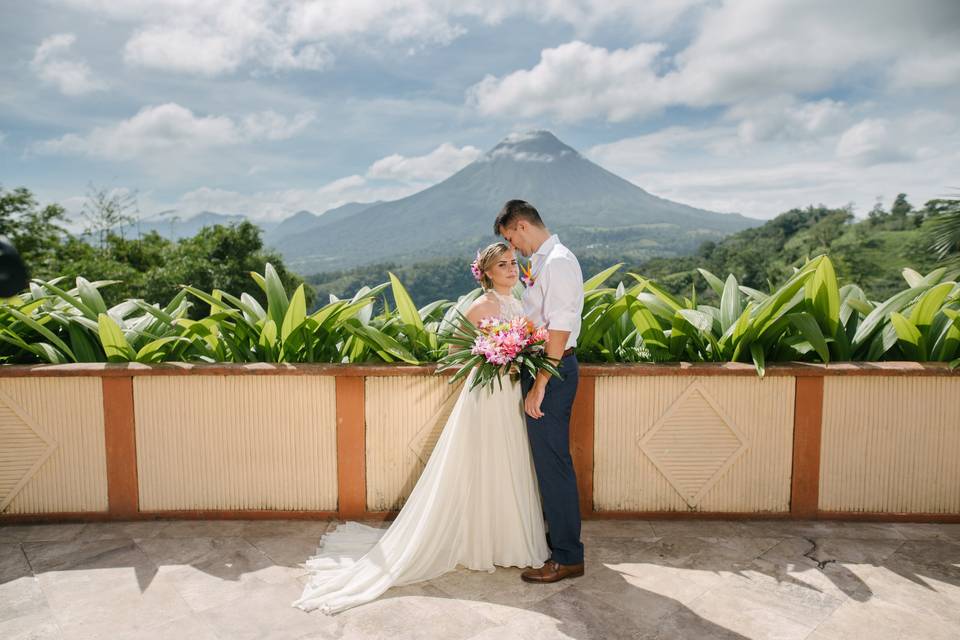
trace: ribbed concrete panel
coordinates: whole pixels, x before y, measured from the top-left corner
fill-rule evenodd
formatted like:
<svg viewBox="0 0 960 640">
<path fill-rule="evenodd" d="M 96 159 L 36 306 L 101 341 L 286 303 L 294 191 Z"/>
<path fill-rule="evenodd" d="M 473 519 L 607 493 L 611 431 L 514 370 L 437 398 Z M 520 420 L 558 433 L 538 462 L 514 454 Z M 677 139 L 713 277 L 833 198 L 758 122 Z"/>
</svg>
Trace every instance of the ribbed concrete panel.
<svg viewBox="0 0 960 640">
<path fill-rule="evenodd" d="M 224 509 L 274 509 L 335 510 L 337 503 L 335 379 L 329 376 L 167 376 L 134 378 L 139 499 L 141 510 Z"/>
<path fill-rule="evenodd" d="M 846 511 L 960 513 L 960 379 L 943 377 L 877 377 L 827 377 L 824 381 L 824 396 L 819 506 L 823 510 Z"/>
<path fill-rule="evenodd" d="M 668 376 L 660 377 L 596 377 L 594 476 L 594 504 L 597 511 L 788 511 L 792 457 L 794 379 L 787 377 L 760 378 L 703 376 Z"/>
<path fill-rule="evenodd" d="M 0 485 L 7 490 L 0 495 L 0 503 L 8 504 L 2 512 L 22 514 L 90 511 L 106 511 L 108 506 L 101 379 L 97 378 L 0 378 Z"/>
<path fill-rule="evenodd" d="M 447 376 L 385 376 L 365 378 L 367 508 L 372 511 L 400 509 L 419 478 L 463 386 L 462 380 L 452 386 Z"/>
</svg>

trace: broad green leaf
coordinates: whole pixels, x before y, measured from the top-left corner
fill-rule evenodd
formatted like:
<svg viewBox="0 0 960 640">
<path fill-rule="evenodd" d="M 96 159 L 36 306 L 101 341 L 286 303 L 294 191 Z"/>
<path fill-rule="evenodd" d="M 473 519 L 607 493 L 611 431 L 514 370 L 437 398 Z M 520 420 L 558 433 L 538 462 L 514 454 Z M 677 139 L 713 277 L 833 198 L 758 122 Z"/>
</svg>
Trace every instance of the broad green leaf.
<svg viewBox="0 0 960 640">
<path fill-rule="evenodd" d="M 281 280 L 272 264 L 268 262 L 265 266 L 265 289 L 268 301 L 267 312 L 270 317 L 278 327 L 282 325 L 284 318 L 286 314 L 289 302 Z"/>
<path fill-rule="evenodd" d="M 901 274 L 904 279 L 907 283 L 909 287 L 916 287 L 922 284 L 923 280 L 923 276 L 913 269 L 907 267 L 902 269 Z"/>
<path fill-rule="evenodd" d="M 921 327 L 929 326 L 941 308 L 945 299 L 954 287 L 955 283 L 951 282 L 945 282 L 934 286 L 922 294 L 914 306 L 909 318 L 912 324 Z"/>
<path fill-rule="evenodd" d="M 763 378 L 765 373 L 765 358 L 762 346 L 759 343 L 755 342 L 750 345 L 750 350 L 753 361 L 759 377 Z"/>
<path fill-rule="evenodd" d="M 803 312 L 790 314 L 789 317 L 791 322 L 811 345 L 820 357 L 821 361 L 828 364 L 830 360 L 829 350 L 826 341 L 820 328 L 817 322 L 809 313 Z"/>
<path fill-rule="evenodd" d="M 107 308 L 97 288 L 91 285 L 87 280 L 82 277 L 77 277 L 76 282 L 79 295 L 85 305 L 99 314 L 107 312 Z"/>
<path fill-rule="evenodd" d="M 70 304 L 75 308 L 79 310 L 88 318 L 95 321 L 97 318 L 98 313 L 88 306 L 79 298 L 47 281 L 43 286 L 50 289 L 59 297 Z"/>
<path fill-rule="evenodd" d="M 657 320 L 649 310 L 640 304 L 635 303 L 630 305 L 630 319 L 636 328 L 638 333 L 642 336 L 644 345 L 650 348 L 656 348 L 669 349 L 666 337 L 662 328 Z"/>
<path fill-rule="evenodd" d="M 704 333 L 708 333 L 712 332 L 713 320 L 711 316 L 701 311 L 693 309 L 681 309 L 676 312 L 695 328 L 699 332 Z"/>
<path fill-rule="evenodd" d="M 135 359 L 135 354 L 126 339 L 123 332 L 114 320 L 107 313 L 99 313 L 98 318 L 99 336 L 105 353 L 109 362 L 127 362 Z"/>
<path fill-rule="evenodd" d="M 834 336 L 839 325 L 840 305 L 839 289 L 834 269 L 832 263 L 828 258 L 823 258 L 807 285 L 807 292 L 806 296 L 812 309 L 816 312 L 819 323 L 829 336 Z"/>
<path fill-rule="evenodd" d="M 593 276 L 584 282 L 583 289 L 585 293 L 592 291 L 600 286 L 611 276 L 622 267 L 624 263 L 618 263 L 610 267 Z"/>
<path fill-rule="evenodd" d="M 890 320 L 896 334 L 908 357 L 916 358 L 922 361 L 926 361 L 925 347 L 922 335 L 918 328 L 907 318 L 898 312 L 892 312 L 890 315 Z"/>
<path fill-rule="evenodd" d="M 418 311 L 407 291 L 399 280 L 392 272 L 388 272 L 397 309 L 403 322 L 416 328 L 421 331 L 424 329 L 422 320 Z"/>
<path fill-rule="evenodd" d="M 164 353 L 161 348 L 165 345 L 175 342 L 183 341 L 188 342 L 190 341 L 181 336 L 168 336 L 151 341 L 139 349 L 136 355 L 135 361 L 143 363 L 160 362 L 164 360 Z"/>
<path fill-rule="evenodd" d="M 101 360 L 100 352 L 97 350 L 96 345 L 90 334 L 77 323 L 69 322 L 67 325 L 67 330 L 70 337 L 72 350 L 75 355 L 75 362 L 97 362 Z"/>
<path fill-rule="evenodd" d="M 726 279 L 721 297 L 720 306 L 720 311 L 721 329 L 725 332 L 737 319 L 741 314 L 741 296 L 736 278 L 731 273 Z"/>
<path fill-rule="evenodd" d="M 898 312 L 928 288 L 925 284 L 896 293 L 887 300 L 875 307 L 864 319 L 858 328 L 853 340 L 854 347 L 857 348 L 866 343 L 876 330 L 883 325 L 883 320 L 893 312 Z"/>
<path fill-rule="evenodd" d="M 285 343 L 289 338 L 291 333 L 295 330 L 300 327 L 306 318 L 306 309 L 304 284 L 299 285 L 291 299 L 281 328 L 281 341 Z"/>
<path fill-rule="evenodd" d="M 261 349 L 264 356 L 270 361 L 274 361 L 275 348 L 277 340 L 277 326 L 272 318 L 266 320 L 262 329 L 258 340 L 258 344 Z"/>
<path fill-rule="evenodd" d="M 723 281 L 713 274 L 705 269 L 697 268 L 697 270 L 706 280 L 709 286 L 715 291 L 718 296 L 722 296 L 725 286 Z"/>
</svg>

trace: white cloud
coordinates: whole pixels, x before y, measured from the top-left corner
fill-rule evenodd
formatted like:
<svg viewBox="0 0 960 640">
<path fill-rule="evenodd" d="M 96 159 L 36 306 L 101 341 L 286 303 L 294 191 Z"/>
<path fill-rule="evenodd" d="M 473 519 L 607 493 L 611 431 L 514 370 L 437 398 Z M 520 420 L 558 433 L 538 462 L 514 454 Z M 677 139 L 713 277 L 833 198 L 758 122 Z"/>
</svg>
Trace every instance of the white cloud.
<svg viewBox="0 0 960 640">
<path fill-rule="evenodd" d="M 313 113 L 302 113 L 290 119 L 271 111 L 247 115 L 240 123 L 227 116 L 197 116 L 190 110 L 176 103 L 145 107 L 131 118 L 112 125 L 97 127 L 84 135 L 70 134 L 34 145 L 34 150 L 40 153 L 85 155 L 115 160 L 145 159 L 156 154 L 184 155 L 211 148 L 233 145 L 260 140 L 277 140 L 289 138 L 304 128 L 313 118 Z"/>
<path fill-rule="evenodd" d="M 954 44 L 960 36 L 960 4 L 953 0 L 921 0 L 911 4 L 891 0 L 863 6 L 859 3 L 837 3 L 830 0 L 728 0 L 705 11 L 689 46 L 671 56 L 665 46 L 651 41 L 613 50 L 576 41 L 542 51 L 540 62 L 530 69 L 517 70 L 502 77 L 488 76 L 467 91 L 467 101 L 483 115 L 528 116 L 551 115 L 564 122 L 601 117 L 614 122 L 649 115 L 671 105 L 702 107 L 738 104 L 774 96 L 804 96 L 830 90 L 852 73 L 878 76 L 889 87 L 950 85 L 960 82 L 960 57 Z"/>
<path fill-rule="evenodd" d="M 281 220 L 300 210 L 308 210 L 318 214 L 350 202 L 371 202 L 379 200 L 393 200 L 415 193 L 419 188 L 406 185 L 371 185 L 363 176 L 353 175 L 338 179 L 314 189 L 291 189 L 271 191 L 261 191 L 247 194 L 234 191 L 203 187 L 184 194 L 172 207 L 190 214 L 206 210 L 222 212 L 226 211 L 242 213 L 255 220 Z"/>
<path fill-rule="evenodd" d="M 395 153 L 374 162 L 363 175 L 355 174 L 336 179 L 317 188 L 264 191 L 247 194 L 235 191 L 204 187 L 185 193 L 172 207 L 189 212 L 196 212 L 204 210 L 242 212 L 256 219 L 278 220 L 304 209 L 319 213 L 349 202 L 370 202 L 380 200 L 393 200 L 410 195 L 448 177 L 481 155 L 481 151 L 469 145 L 459 148 L 449 143 L 443 143 L 426 155 L 407 157 Z"/>
<path fill-rule="evenodd" d="M 735 119 L 702 128 L 677 126 L 593 147 L 585 153 L 590 159 L 659 196 L 716 211 L 735 212 L 766 219 L 792 208 L 821 203 L 836 207 L 852 202 L 863 217 L 878 196 L 889 200 L 899 192 L 906 192 L 914 204 L 944 194 L 953 184 L 960 168 L 960 119 L 951 113 L 929 110 L 917 110 L 903 114 L 872 114 L 847 127 L 831 127 L 806 139 L 808 144 L 779 137 L 745 140 Z M 800 112 L 809 111 L 803 105 L 795 105 Z"/>
<path fill-rule="evenodd" d="M 125 45 L 124 60 L 131 65 L 177 72 L 195 73 L 200 75 L 211 76 L 236 71 L 243 63 L 256 62 L 274 70 L 287 69 L 324 70 L 333 64 L 333 54 L 322 44 L 314 43 L 297 46 L 266 30 L 260 24 L 254 24 L 247 30 L 232 31 L 228 29 L 217 31 L 205 25 L 175 26 L 153 26 L 136 32 Z"/>
<path fill-rule="evenodd" d="M 248 138 L 276 141 L 291 138 L 304 129 L 315 119 L 315 114 L 311 111 L 298 114 L 292 118 L 288 118 L 271 110 L 248 115 L 243 118 L 243 130 Z"/>
<path fill-rule="evenodd" d="M 469 145 L 459 148 L 449 143 L 443 143 L 431 152 L 422 156 L 407 157 L 397 154 L 390 155 L 374 162 L 366 173 L 367 177 L 372 179 L 393 180 L 410 183 L 434 183 L 443 180 L 477 159 L 482 153 L 480 149 Z"/>
<path fill-rule="evenodd" d="M 570 121 L 601 114 L 613 121 L 620 121 L 639 115 L 649 114 L 666 104 L 665 96 L 656 97 L 658 80 L 653 64 L 664 45 L 646 43 L 627 49 L 610 51 L 578 41 L 542 51 L 540 62 L 530 70 L 516 71 L 500 79 L 489 75 L 468 90 L 468 101 L 484 115 L 501 114 L 526 118 L 551 115 L 562 121 Z"/>
<path fill-rule="evenodd" d="M 119 3 L 106 0 L 60 0 L 64 4 L 134 26 L 124 50 L 124 58 L 129 65 L 207 76 L 235 72 L 245 65 L 270 69 L 327 69 L 333 62 L 335 49 L 398 47 L 414 52 L 423 46 L 446 46 L 467 32 L 471 18 L 492 25 L 516 16 L 543 23 L 557 22 L 571 25 L 578 34 L 588 34 L 604 25 L 628 25 L 638 33 L 649 35 L 663 32 L 693 7 L 705 4 L 705 0 L 652 0 L 641 3 L 625 0 L 552 0 L 549 4 L 533 0 L 466 0 L 459 2 L 440 0 L 126 0 Z"/>
<path fill-rule="evenodd" d="M 836 153 L 840 159 L 859 165 L 867 166 L 889 162 L 908 160 L 910 156 L 901 146 L 897 144 L 888 122 L 884 119 L 866 119 L 847 129 L 837 142 Z"/>
<path fill-rule="evenodd" d="M 698 129 L 684 126 L 672 126 L 648 134 L 622 139 L 615 142 L 593 146 L 587 153 L 590 159 L 607 168 L 614 167 L 629 167 L 630 172 L 642 167 L 656 167 L 669 158 L 687 154 L 697 154 L 707 151 L 716 156 L 735 156 L 741 152 L 740 141 L 734 128 L 729 126 L 717 126 Z"/>
<path fill-rule="evenodd" d="M 37 48 L 30 66 L 42 81 L 56 86 L 64 95 L 76 96 L 105 89 L 107 85 L 95 77 L 87 64 L 73 55 L 71 49 L 76 40 L 75 34 L 63 33 L 45 38 Z"/>
<path fill-rule="evenodd" d="M 738 132 L 742 140 L 748 143 L 769 140 L 792 140 L 797 141 L 808 140 L 835 133 L 846 125 L 850 120 L 849 109 L 844 103 L 827 98 L 812 102 L 800 102 L 791 96 L 780 95 L 761 100 L 754 100 L 735 105 L 726 112 L 725 119 L 739 121 Z"/>
<path fill-rule="evenodd" d="M 952 43 L 945 43 L 945 48 L 935 51 L 926 51 L 912 52 L 903 59 L 897 60 L 891 72 L 893 87 L 897 89 L 901 89 L 956 86 L 960 81 L 960 51 L 956 51 L 956 45 Z"/>
</svg>

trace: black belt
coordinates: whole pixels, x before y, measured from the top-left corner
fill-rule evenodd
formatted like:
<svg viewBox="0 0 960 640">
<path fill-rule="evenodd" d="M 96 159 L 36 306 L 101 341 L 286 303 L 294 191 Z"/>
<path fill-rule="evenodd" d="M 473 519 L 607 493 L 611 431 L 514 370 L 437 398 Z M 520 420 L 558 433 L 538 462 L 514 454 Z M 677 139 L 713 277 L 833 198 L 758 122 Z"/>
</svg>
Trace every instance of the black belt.
<svg viewBox="0 0 960 640">
<path fill-rule="evenodd" d="M 573 354 L 574 352 L 575 347 L 571 347 L 569 348 L 568 348 L 563 352 L 562 357 Z"/>
</svg>

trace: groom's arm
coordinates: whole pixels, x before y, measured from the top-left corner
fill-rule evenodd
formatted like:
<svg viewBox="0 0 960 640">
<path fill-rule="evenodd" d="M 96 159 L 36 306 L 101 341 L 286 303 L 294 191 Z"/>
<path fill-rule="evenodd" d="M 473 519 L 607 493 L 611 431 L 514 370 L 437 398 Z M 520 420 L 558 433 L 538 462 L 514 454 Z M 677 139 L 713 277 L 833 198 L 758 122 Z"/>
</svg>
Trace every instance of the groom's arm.
<svg viewBox="0 0 960 640">
<path fill-rule="evenodd" d="M 544 269 L 544 317 L 549 336 L 546 348 L 546 354 L 555 364 L 559 363 L 570 334 L 580 320 L 583 302 L 583 283 L 578 264 L 562 257 L 549 262 L 548 269 Z M 545 371 L 539 371 L 535 384 L 545 387 L 551 375 Z"/>
<path fill-rule="evenodd" d="M 550 263 L 541 276 L 544 287 L 544 310 L 546 327 L 549 335 L 545 350 L 546 355 L 555 364 L 559 364 L 569 336 L 579 320 L 582 308 L 583 292 L 583 281 L 577 264 L 566 259 L 559 259 Z M 540 418 L 543 414 L 540 407 L 551 374 L 541 369 L 525 399 L 525 412 L 535 418 Z"/>
</svg>

